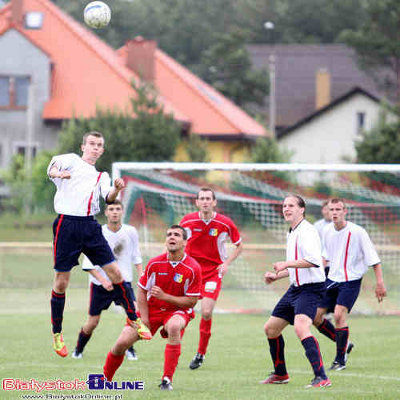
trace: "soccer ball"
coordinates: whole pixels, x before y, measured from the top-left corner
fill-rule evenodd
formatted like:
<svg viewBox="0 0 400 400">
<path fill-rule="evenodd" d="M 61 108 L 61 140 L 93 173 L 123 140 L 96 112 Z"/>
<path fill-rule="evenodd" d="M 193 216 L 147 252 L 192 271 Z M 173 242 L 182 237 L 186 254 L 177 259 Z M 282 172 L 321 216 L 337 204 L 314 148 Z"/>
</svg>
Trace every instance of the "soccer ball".
<svg viewBox="0 0 400 400">
<path fill-rule="evenodd" d="M 102 28 L 108 25 L 110 21 L 111 17 L 111 11 L 108 5 L 101 1 L 95 1 L 88 3 L 84 10 L 84 20 L 87 25 L 95 29 Z"/>
</svg>

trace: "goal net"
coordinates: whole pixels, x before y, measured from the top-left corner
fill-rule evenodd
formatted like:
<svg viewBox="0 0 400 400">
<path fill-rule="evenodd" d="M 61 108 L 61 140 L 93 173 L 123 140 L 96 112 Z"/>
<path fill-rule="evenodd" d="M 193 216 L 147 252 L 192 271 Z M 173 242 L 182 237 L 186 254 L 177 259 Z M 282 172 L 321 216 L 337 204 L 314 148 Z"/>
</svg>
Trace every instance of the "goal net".
<svg viewBox="0 0 400 400">
<path fill-rule="evenodd" d="M 281 214 L 281 202 L 288 193 L 300 194 L 307 203 L 306 213 L 308 221 L 313 222 L 321 218 L 321 204 L 331 196 L 344 198 L 348 208 L 348 219 L 364 227 L 370 235 L 382 260 L 388 296 L 382 304 L 378 304 L 374 294 L 375 278 L 373 271 L 368 271 L 363 280 L 362 291 L 353 312 L 388 314 L 400 314 L 400 165 L 358 165 L 354 164 L 332 165 L 266 164 L 148 163 L 135 163 L 124 162 L 113 164 L 113 178 L 122 177 L 127 185 L 122 198 L 125 208 L 125 222 L 134 225 L 139 231 L 144 261 L 164 251 L 165 232 L 170 225 L 178 223 L 185 214 L 196 210 L 194 201 L 197 191 L 202 187 L 210 187 L 217 193 L 217 211 L 230 217 L 238 227 L 244 242 L 244 251 L 231 267 L 223 282 L 223 290 L 217 304 L 218 310 L 222 312 L 258 312 L 271 310 L 289 284 L 285 278 L 267 287 L 262 279 L 266 270 L 271 270 L 273 262 L 285 259 L 285 246 L 288 227 Z"/>
</svg>

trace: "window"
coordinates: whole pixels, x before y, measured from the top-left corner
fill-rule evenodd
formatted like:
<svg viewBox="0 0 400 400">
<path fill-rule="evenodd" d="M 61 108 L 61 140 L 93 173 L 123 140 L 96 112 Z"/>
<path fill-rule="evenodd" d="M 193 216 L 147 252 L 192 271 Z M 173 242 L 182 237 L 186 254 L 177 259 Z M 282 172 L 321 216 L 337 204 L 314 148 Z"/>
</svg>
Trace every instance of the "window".
<svg viewBox="0 0 400 400">
<path fill-rule="evenodd" d="M 13 153 L 15 154 L 19 154 L 23 156 L 25 156 L 26 152 L 28 147 L 26 142 L 14 142 L 13 145 Z M 35 142 L 31 144 L 31 155 L 33 159 L 36 156 L 39 144 Z"/>
<path fill-rule="evenodd" d="M 28 92 L 30 81 L 30 76 L 0 76 L 0 109 L 26 109 L 28 104 Z"/>
<path fill-rule="evenodd" d="M 366 113 L 364 112 L 357 112 L 357 133 L 359 134 L 364 130 L 365 126 L 365 119 Z"/>
<path fill-rule="evenodd" d="M 25 28 L 28 29 L 38 29 L 42 28 L 43 22 L 43 14 L 44 13 L 40 12 L 30 11 L 32 12 L 28 12 L 25 16 Z"/>
</svg>

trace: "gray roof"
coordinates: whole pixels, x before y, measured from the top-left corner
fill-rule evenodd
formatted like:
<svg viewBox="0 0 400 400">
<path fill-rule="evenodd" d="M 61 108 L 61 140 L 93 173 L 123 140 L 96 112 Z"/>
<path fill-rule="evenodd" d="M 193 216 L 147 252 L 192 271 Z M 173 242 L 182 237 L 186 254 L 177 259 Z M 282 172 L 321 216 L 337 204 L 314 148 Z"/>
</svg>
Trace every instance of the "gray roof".
<svg viewBox="0 0 400 400">
<path fill-rule="evenodd" d="M 285 45 L 260 45 L 248 45 L 252 61 L 255 68 L 267 68 L 269 56 L 273 51 L 276 57 L 276 125 L 278 130 L 293 125 L 316 111 L 315 102 L 315 90 L 316 72 L 320 69 L 327 69 L 331 77 L 331 101 L 341 97 L 356 86 L 362 88 L 377 97 L 385 97 L 385 93 L 379 89 L 375 81 L 358 67 L 354 50 L 342 44 L 306 45 L 293 44 Z M 268 108 L 268 98 L 266 102 Z"/>
</svg>

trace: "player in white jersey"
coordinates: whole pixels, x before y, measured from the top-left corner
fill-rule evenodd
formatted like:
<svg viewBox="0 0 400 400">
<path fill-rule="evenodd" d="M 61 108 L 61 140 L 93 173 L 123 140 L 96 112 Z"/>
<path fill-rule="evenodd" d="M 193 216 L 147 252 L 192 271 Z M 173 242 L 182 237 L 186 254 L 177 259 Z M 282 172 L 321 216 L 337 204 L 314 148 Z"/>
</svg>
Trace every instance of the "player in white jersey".
<svg viewBox="0 0 400 400">
<path fill-rule="evenodd" d="M 107 173 L 97 172 L 95 164 L 104 151 L 104 139 L 102 134 L 98 132 L 89 132 L 83 136 L 83 141 L 81 146 L 82 158 L 75 154 L 66 154 L 53 157 L 48 167 L 47 174 L 56 186 L 57 190 L 54 200 L 55 211 L 59 214 L 53 225 L 53 231 L 54 237 L 53 244 L 55 276 L 51 298 L 51 317 L 53 336 L 53 346 L 56 353 L 62 357 L 66 357 L 68 353 L 62 334 L 62 323 L 65 301 L 65 292 L 69 283 L 71 269 L 79 263 L 78 259 L 81 253 L 85 254 L 94 265 L 100 265 L 112 282 L 117 295 L 127 314 L 129 319 L 136 328 L 140 337 L 147 340 L 151 339 L 151 334 L 144 324 L 137 318 L 134 305 L 126 283 L 123 279 L 111 250 L 101 231 L 101 227 L 93 217 L 99 212 L 99 199 L 101 195 L 107 203 L 113 202 L 124 187 L 123 179 L 116 179 L 112 188 Z"/>
<path fill-rule="evenodd" d="M 284 199 L 282 209 L 285 220 L 290 226 L 287 240 L 286 261 L 277 262 L 273 264 L 274 272 L 267 271 L 264 276 L 265 282 L 269 284 L 284 277 L 289 277 L 291 285 L 274 309 L 271 316 L 264 326 L 265 333 L 268 338 L 270 352 L 274 366 L 274 372 L 260 383 L 265 384 L 283 384 L 289 382 L 289 376 L 286 369 L 284 354 L 284 340 L 282 334 L 283 329 L 290 324 L 294 325 L 295 331 L 303 346 L 314 373 L 314 377 L 308 387 L 317 388 L 331 386 L 331 383 L 325 372 L 317 340 L 311 333 L 310 329 L 319 303 L 322 298 L 325 278 L 324 270 L 322 262 L 320 238 L 315 227 L 305 219 L 305 202 L 300 196 L 290 195 Z"/>
<path fill-rule="evenodd" d="M 328 206 L 329 200 L 325 200 L 322 204 L 321 211 L 321 213 L 323 217 L 315 222 L 314 225 L 317 230 L 321 240 L 321 244 L 323 245 L 323 234 L 325 227 L 332 223 L 330 216 L 329 208 Z M 327 264 L 325 267 L 325 275 L 327 276 L 329 272 L 329 267 Z"/>
<path fill-rule="evenodd" d="M 356 301 L 360 291 L 362 278 L 367 271 L 369 266 L 372 266 L 375 274 L 376 282 L 375 295 L 380 303 L 386 295 L 380 259 L 368 234 L 365 229 L 358 225 L 346 220 L 347 209 L 343 200 L 339 198 L 334 198 L 329 201 L 329 209 L 333 224 L 324 229 L 324 241 L 323 258 L 331 265 L 327 281 L 325 294 L 315 317 L 314 324 L 318 330 L 330 339 L 336 342 L 337 353 L 334 361 L 330 369 L 338 371 L 346 368 L 347 355 L 351 351 L 353 344 L 349 342 L 349 332 L 347 317 Z M 324 316 L 327 311 L 334 311 L 335 328 Z"/>
<path fill-rule="evenodd" d="M 122 224 L 123 210 L 123 205 L 119 200 L 115 200 L 113 203 L 106 205 L 105 214 L 107 218 L 107 224 L 102 226 L 102 231 L 105 238 L 109 244 L 117 261 L 123 277 L 129 286 L 133 299 L 135 299 L 132 287 L 133 276 L 132 269 L 132 265 L 135 265 L 138 277 L 142 276 L 142 260 L 137 231 L 133 226 Z M 89 273 L 90 297 L 88 318 L 79 333 L 76 348 L 71 357 L 78 359 L 82 358 L 84 349 L 100 320 L 101 312 L 108 309 L 112 302 L 119 304 L 118 298 L 115 295 L 112 284 L 103 270 L 98 266 L 94 266 L 85 255 L 81 268 Z M 136 360 L 137 358 L 135 351 L 132 346 L 126 351 L 126 356 L 128 360 Z"/>
</svg>

